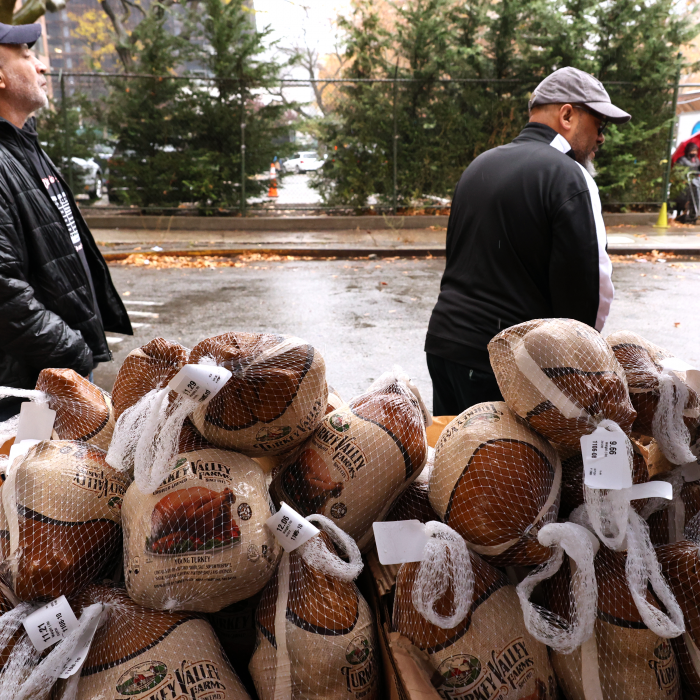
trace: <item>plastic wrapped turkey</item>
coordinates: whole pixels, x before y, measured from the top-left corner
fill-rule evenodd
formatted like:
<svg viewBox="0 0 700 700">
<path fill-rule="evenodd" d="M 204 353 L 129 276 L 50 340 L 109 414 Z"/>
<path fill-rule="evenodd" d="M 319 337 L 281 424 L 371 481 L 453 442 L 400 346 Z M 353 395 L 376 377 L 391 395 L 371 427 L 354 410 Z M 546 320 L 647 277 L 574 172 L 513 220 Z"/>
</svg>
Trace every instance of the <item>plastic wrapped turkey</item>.
<svg viewBox="0 0 700 700">
<path fill-rule="evenodd" d="M 286 502 L 304 515 L 319 513 L 330 518 L 365 550 L 373 540 L 372 523 L 382 519 L 402 492 L 409 487 L 426 463 L 428 451 L 425 427 L 427 415 L 417 390 L 399 369 L 382 375 L 362 394 L 338 409 L 326 415 L 298 456 L 282 468 L 271 485 L 271 494 L 276 503 Z"/>
</svg>

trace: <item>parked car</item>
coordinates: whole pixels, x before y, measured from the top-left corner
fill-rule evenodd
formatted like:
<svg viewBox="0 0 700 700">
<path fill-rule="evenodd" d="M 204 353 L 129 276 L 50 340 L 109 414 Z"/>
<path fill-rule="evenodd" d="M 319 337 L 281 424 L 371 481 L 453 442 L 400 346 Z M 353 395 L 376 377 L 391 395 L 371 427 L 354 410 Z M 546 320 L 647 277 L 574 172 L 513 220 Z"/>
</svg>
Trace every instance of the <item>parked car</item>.
<svg viewBox="0 0 700 700">
<path fill-rule="evenodd" d="M 84 159 L 72 156 L 71 160 L 73 172 L 73 181 L 76 193 L 85 192 L 93 199 L 98 199 L 102 197 L 102 188 L 103 178 L 102 171 L 99 164 L 92 158 Z M 68 178 L 68 173 L 63 173 L 64 177 Z"/>
<path fill-rule="evenodd" d="M 307 151 L 305 152 L 297 152 L 283 162 L 282 167 L 283 172 L 293 172 L 300 173 L 319 170 L 324 165 L 325 159 L 319 157 L 316 152 Z"/>
</svg>

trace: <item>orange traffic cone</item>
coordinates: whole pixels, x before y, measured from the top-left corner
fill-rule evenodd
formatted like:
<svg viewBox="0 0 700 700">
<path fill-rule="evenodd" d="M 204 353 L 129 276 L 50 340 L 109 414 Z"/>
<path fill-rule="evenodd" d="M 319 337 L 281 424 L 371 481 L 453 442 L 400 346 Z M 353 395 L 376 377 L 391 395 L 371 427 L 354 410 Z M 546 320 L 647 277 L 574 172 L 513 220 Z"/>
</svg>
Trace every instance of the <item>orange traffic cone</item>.
<svg viewBox="0 0 700 700">
<path fill-rule="evenodd" d="M 276 175 L 277 171 L 273 162 L 270 167 L 270 184 L 268 192 L 268 197 L 273 198 L 278 197 L 277 182 Z"/>
</svg>

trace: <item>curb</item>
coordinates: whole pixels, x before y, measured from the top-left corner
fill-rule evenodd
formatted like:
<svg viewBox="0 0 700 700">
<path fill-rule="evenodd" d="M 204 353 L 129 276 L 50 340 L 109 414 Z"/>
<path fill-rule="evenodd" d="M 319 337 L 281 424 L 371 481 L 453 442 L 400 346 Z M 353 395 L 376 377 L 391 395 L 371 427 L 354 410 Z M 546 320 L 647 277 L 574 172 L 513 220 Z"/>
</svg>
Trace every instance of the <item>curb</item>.
<svg viewBox="0 0 700 700">
<path fill-rule="evenodd" d="M 328 232 L 333 231 L 426 229 L 432 226 L 447 228 L 448 217 L 441 215 L 393 216 L 318 216 L 296 217 L 215 217 L 165 216 L 108 216 L 83 214 L 89 229 L 145 230 L 162 233 L 181 231 L 282 232 Z"/>
<path fill-rule="evenodd" d="M 397 230 L 426 229 L 432 226 L 446 229 L 449 217 L 444 215 L 417 215 L 413 216 L 373 215 L 351 216 L 233 217 L 198 217 L 178 215 L 155 216 L 151 215 L 101 215 L 97 213 L 82 211 L 89 229 L 142 230 L 161 233 L 181 231 L 280 232 L 294 233 L 369 230 Z M 603 217 L 606 226 L 630 225 L 634 226 L 655 224 L 658 215 L 646 213 L 604 213 Z"/>
<path fill-rule="evenodd" d="M 257 254 L 302 257 L 310 257 L 322 259 L 329 258 L 347 258 L 366 257 L 373 255 L 380 257 L 445 257 L 445 248 L 403 248 L 399 249 L 387 248 L 325 248 L 321 249 L 287 248 L 257 248 L 186 250 L 138 251 L 113 253 L 101 252 L 107 262 L 123 260 L 132 255 L 192 257 L 210 256 L 215 257 L 235 257 L 244 255 Z"/>
<path fill-rule="evenodd" d="M 377 257 L 445 257 L 445 248 L 325 248 L 321 249 L 289 248 L 259 248 L 181 250 L 108 252 L 101 253 L 107 262 L 115 262 L 127 259 L 131 255 L 190 257 L 234 257 L 255 254 L 317 258 L 321 259 L 334 258 L 355 258 L 373 255 Z M 660 253 L 672 253 L 682 256 L 700 256 L 700 248 L 682 249 L 659 246 L 653 248 Z M 651 248 L 631 247 L 629 248 L 608 248 L 609 255 L 630 255 L 652 253 Z"/>
</svg>

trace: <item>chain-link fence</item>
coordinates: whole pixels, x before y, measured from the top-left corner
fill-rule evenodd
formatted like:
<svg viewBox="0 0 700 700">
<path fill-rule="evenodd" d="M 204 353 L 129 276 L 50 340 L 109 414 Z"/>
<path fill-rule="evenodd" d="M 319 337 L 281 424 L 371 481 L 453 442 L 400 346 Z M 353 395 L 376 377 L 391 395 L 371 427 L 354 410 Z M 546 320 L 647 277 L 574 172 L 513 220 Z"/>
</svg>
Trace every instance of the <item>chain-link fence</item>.
<svg viewBox="0 0 700 700">
<path fill-rule="evenodd" d="M 284 80 L 258 85 L 198 76 L 152 76 L 133 74 L 51 73 L 52 108 L 39 117 L 39 139 L 81 197 L 83 205 L 103 209 L 235 215 L 318 213 L 448 213 L 454 187 L 464 169 L 481 152 L 514 139 L 527 120 L 527 99 L 538 80 Z M 661 84 L 656 91 L 633 83 L 607 83 L 613 102 L 634 114 L 630 125 L 607 128 L 607 142 L 596 159 L 603 202 L 607 208 L 641 208 L 662 202 L 673 85 Z M 314 106 L 312 84 L 324 89 L 325 115 Z"/>
</svg>

